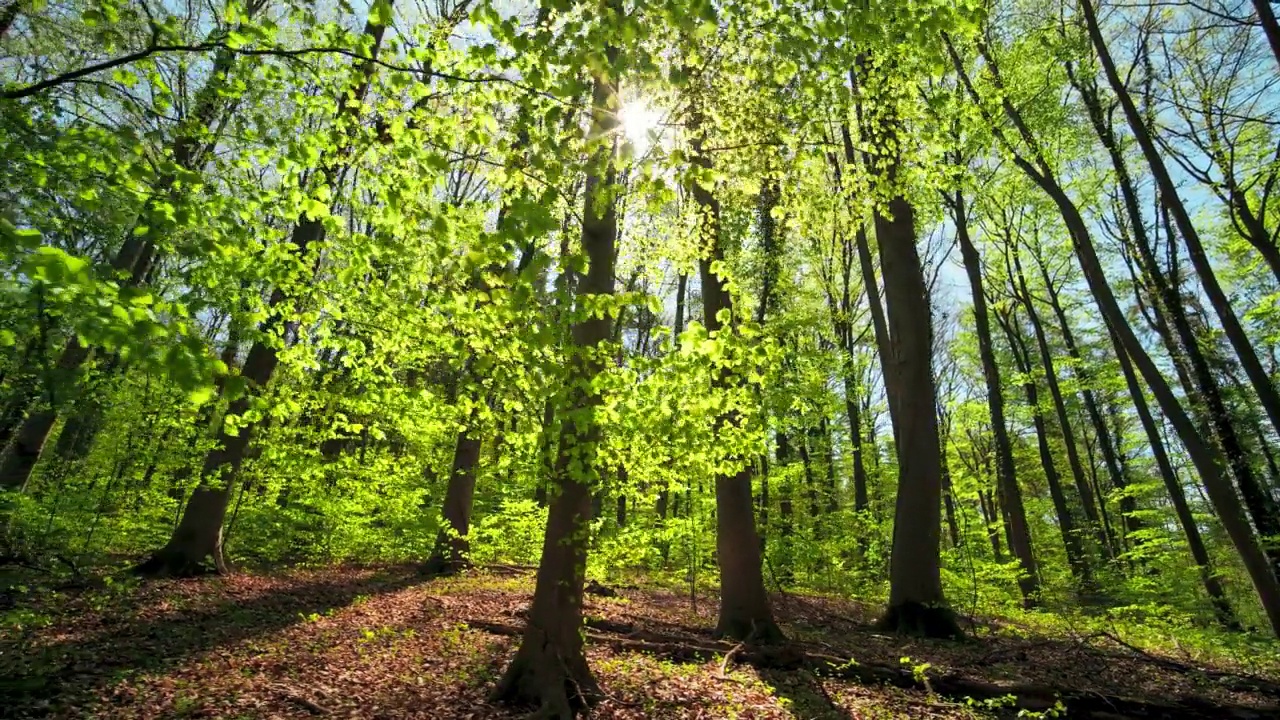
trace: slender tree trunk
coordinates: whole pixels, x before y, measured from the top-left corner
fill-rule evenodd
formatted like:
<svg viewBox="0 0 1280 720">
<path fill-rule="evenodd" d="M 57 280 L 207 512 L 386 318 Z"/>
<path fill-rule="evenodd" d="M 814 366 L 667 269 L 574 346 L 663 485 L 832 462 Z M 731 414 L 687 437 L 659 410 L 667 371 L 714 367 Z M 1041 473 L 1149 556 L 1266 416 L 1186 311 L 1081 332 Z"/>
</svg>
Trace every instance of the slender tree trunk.
<svg viewBox="0 0 1280 720">
<path fill-rule="evenodd" d="M 995 356 L 985 292 L 983 286 L 981 259 L 968 231 L 968 212 L 962 193 L 957 190 L 949 203 L 973 300 L 973 312 L 988 401 L 996 460 L 996 478 L 1002 506 L 1008 517 L 1010 551 L 1020 562 L 1019 586 L 1022 593 L 1024 607 L 1031 607 L 1038 603 L 1039 587 L 1039 574 L 1034 555 L 1021 490 L 1017 481 L 1015 465 L 1005 417 L 1005 404 L 999 366 Z"/>
<path fill-rule="evenodd" d="M 869 504 L 866 469 L 863 456 L 862 420 L 860 410 L 860 402 L 857 396 L 856 382 L 849 371 L 844 375 L 845 405 L 850 434 L 851 451 L 853 468 L 854 498 L 854 509 L 860 513 L 868 509 Z"/>
<path fill-rule="evenodd" d="M 1161 270 L 1146 230 L 1135 187 L 1116 138 L 1106 121 L 1096 92 L 1076 80 L 1096 133 L 1111 159 L 1132 233 L 1132 240 L 1147 280 L 1151 284 L 1155 300 L 1150 305 L 1156 329 L 1172 358 L 1182 384 L 1193 401 L 1192 412 L 1202 405 L 1221 449 L 1209 447 L 1214 456 L 1225 455 L 1251 516 L 1264 536 L 1280 531 L 1280 518 L 1273 501 L 1262 493 L 1222 395 L 1221 389 L 1209 366 L 1205 352 L 1190 325 L 1179 292 Z M 1280 566 L 1280 548 L 1272 547 L 1267 550 L 1273 577 Z M 1214 443 L 1202 422 L 1192 426 L 1192 431 Z M 1071 202 L 1059 188 L 1060 205 Z M 1243 538 L 1233 537 L 1233 542 L 1243 542 Z"/>
<path fill-rule="evenodd" d="M 774 620 L 763 580 L 762 561 L 752 499 L 752 464 L 740 458 L 741 468 L 736 472 L 717 475 L 715 481 L 717 537 L 717 559 L 720 565 L 721 593 L 717 635 L 766 643 L 782 640 L 783 635 Z M 716 273 L 714 266 L 723 263 L 725 256 L 720 224 L 720 203 L 711 190 L 696 182 L 689 188 L 701 212 L 701 227 L 705 245 L 710 249 L 699 259 L 705 325 L 709 333 L 731 334 L 737 321 L 726 278 Z M 703 150 L 706 134 L 702 112 L 696 99 L 688 122 L 692 163 L 709 171 L 712 162 Z M 739 382 L 726 368 L 716 370 L 715 384 L 723 388 Z M 741 420 L 734 412 L 717 417 L 716 430 Z M 728 325 L 722 322 L 721 311 L 728 315 Z"/>
<path fill-rule="evenodd" d="M 1024 276 L 1019 258 L 1020 252 L 1015 248 L 1012 252 L 1016 272 L 1017 292 L 1030 321 L 1039 352 L 1042 368 L 1061 432 L 1072 477 L 1084 512 L 1086 524 L 1101 550 L 1108 551 L 1110 547 L 1100 521 L 1099 513 L 1080 458 L 1076 438 L 1059 383 L 1052 350 L 1048 342 L 1047 335 L 1036 311 Z"/>
<path fill-rule="evenodd" d="M 1167 454 L 1160 431 L 1151 413 L 1144 394 L 1127 353 L 1112 329 L 1108 328 L 1125 380 L 1128 392 L 1145 433 L 1158 469 L 1193 558 L 1200 572 L 1201 580 L 1218 620 L 1225 626 L 1232 629 L 1238 628 L 1239 624 L 1218 578 L 1215 573 L 1198 526 L 1189 507 L 1181 484 Z"/>
<path fill-rule="evenodd" d="M 801 458 L 805 479 L 805 486 L 808 503 L 808 512 L 815 537 L 818 533 L 819 501 L 817 484 L 814 476 L 813 463 L 810 448 L 812 441 L 812 429 L 806 428 L 802 434 L 798 450 Z"/>
<path fill-rule="evenodd" d="M 1262 365 L 1229 300 L 1220 285 L 1197 230 L 1185 205 L 1179 197 L 1176 185 L 1166 166 L 1146 123 L 1119 74 L 1102 34 L 1092 0 L 1082 0 L 1080 5 L 1090 38 L 1112 90 L 1116 94 L 1134 137 L 1141 149 L 1157 185 L 1163 205 L 1172 216 L 1179 233 L 1186 244 L 1191 260 L 1226 335 L 1237 355 L 1274 428 L 1280 431 L 1280 394 Z M 1280 49 L 1280 37 L 1273 33 L 1277 30 L 1275 15 L 1269 11 L 1269 0 L 1256 0 L 1260 19 L 1274 50 Z"/>
<path fill-rule="evenodd" d="M 1258 15 L 1259 22 L 1277 63 L 1280 64 L 1280 25 L 1272 8 L 1269 0 L 1253 0 L 1253 5 Z"/>
<path fill-rule="evenodd" d="M 825 417 L 819 423 L 819 434 L 822 444 L 826 483 L 824 490 L 826 496 L 823 511 L 828 514 L 836 512 L 839 508 L 838 487 L 835 469 L 834 442 L 831 430 Z"/>
<path fill-rule="evenodd" d="M 135 569 L 147 575 L 191 575 L 209 571 L 225 572 L 226 566 L 222 553 L 222 524 L 233 487 L 248 448 L 257 428 L 251 423 L 232 431 L 224 422 L 219 429 L 216 444 L 204 458 L 199 486 L 194 490 L 177 528 L 167 544 Z M 255 341 L 248 352 L 241 374 L 249 382 L 250 392 L 265 392 L 280 361 L 276 345 L 293 335 L 297 321 L 288 320 L 290 297 L 282 287 L 276 287 L 268 301 L 269 316 L 260 327 L 262 338 Z M 290 250 L 301 259 L 325 240 L 326 230 L 323 222 L 304 213 L 293 227 L 289 241 Z M 361 63 L 350 91 L 356 102 L 340 102 L 336 117 L 339 123 L 352 120 L 368 91 L 375 68 L 373 59 Z M 338 156 L 322 160 L 320 185 L 332 190 L 341 174 L 348 147 L 340 145 Z M 386 27 L 368 21 L 363 34 L 371 40 L 371 54 L 375 59 Z M 247 393 L 230 403 L 227 414 L 243 417 L 249 409 L 251 400 Z"/>
<path fill-rule="evenodd" d="M 791 541 L 794 531 L 792 488 L 789 477 L 786 482 L 779 484 L 779 533 L 783 552 L 790 554 Z M 775 459 L 775 466 L 783 475 L 792 462 L 792 455 L 790 439 L 787 433 L 778 431 Z M 779 570 L 778 582 L 785 587 L 794 583 L 793 564 L 788 556 Z"/>
<path fill-rule="evenodd" d="M 1131 327 L 1112 290 L 1096 252 L 1087 225 L 1073 201 L 1058 182 L 1037 143 L 1006 94 L 1001 101 L 1002 109 L 1034 154 L 1030 160 L 1013 147 L 982 104 L 954 48 L 947 38 L 948 50 L 966 88 L 999 140 L 1009 152 L 1017 166 L 1055 202 L 1070 234 L 1075 252 L 1091 291 L 1106 323 L 1111 327 L 1121 344 L 1116 353 L 1126 352 L 1156 398 L 1163 413 L 1173 425 L 1201 477 L 1210 499 L 1245 566 L 1274 632 L 1280 637 L 1280 582 L 1243 513 L 1231 482 L 1223 471 L 1223 459 L 1216 446 L 1202 438 L 1165 379 Z M 999 90 L 1004 90 L 997 66 L 990 55 L 982 48 Z"/>
<path fill-rule="evenodd" d="M 1003 563 L 1003 553 L 1000 540 L 999 520 L 995 507 L 995 500 L 985 491 L 979 490 L 978 494 L 980 510 L 983 516 L 984 524 L 993 552 L 993 559 L 998 563 Z"/>
<path fill-rule="evenodd" d="M 1148 276 L 1161 293 L 1159 303 L 1178 337 L 1166 337 L 1166 343 L 1175 357 L 1183 359 L 1190 367 L 1191 377 L 1183 380 L 1189 384 L 1190 395 L 1204 404 L 1218 442 L 1213 450 L 1223 456 L 1235 479 L 1246 508 L 1258 531 L 1264 538 L 1280 536 L 1280 507 L 1262 487 L 1235 421 L 1205 351 L 1191 325 L 1181 297 L 1167 277 L 1160 273 L 1155 256 L 1150 247 L 1139 244 L 1139 254 L 1147 268 Z M 1280 574 L 1280 544 L 1264 541 L 1263 546 L 1275 574 Z"/>
<path fill-rule="evenodd" d="M 1032 411 L 1039 453 L 1066 552 L 1069 567 L 1084 592 L 1092 594 L 1094 585 L 1091 568 L 1063 490 L 1055 461 L 1048 440 L 1047 428 L 1039 404 L 1038 389 L 1035 382 L 1028 350 L 1014 325 L 1017 319 L 996 315 L 1007 336 L 1019 371 L 1024 375 L 1023 387 L 1027 403 Z"/>
<path fill-rule="evenodd" d="M 569 412 L 562 423 L 554 483 L 556 492 L 551 500 L 542 553 L 528 623 L 518 651 L 496 687 L 495 698 L 514 704 L 539 704 L 542 717 L 570 720 L 601 698 L 601 692 L 586 661 L 581 630 L 592 491 L 598 480 L 596 467 L 600 428 L 589 411 L 603 401 L 591 382 L 605 367 L 595 348 L 611 336 L 611 319 L 588 314 L 572 327 L 572 384 L 569 394 Z M 579 298 L 613 295 L 615 251 L 618 233 L 617 198 L 611 193 L 598 193 L 616 184 L 614 133 L 618 129 L 616 80 L 598 72 L 593 76 L 591 140 L 596 146 L 586 186 L 582 228 L 582 246 L 588 258 L 588 270 L 576 289 Z M 605 47 L 609 68 L 616 64 L 618 53 L 614 47 Z M 612 2 L 607 9 L 614 14 L 622 12 Z M 601 207 L 596 199 L 605 198 Z"/>
<path fill-rule="evenodd" d="M 676 292 L 676 300 L 675 315 L 672 336 L 672 349 L 678 348 L 679 336 L 683 333 L 684 327 L 687 280 L 687 275 L 683 272 L 678 274 Z M 660 523 L 666 519 L 666 510 L 670 502 L 669 496 L 670 492 L 669 487 L 664 487 L 659 491 L 658 500 L 658 510 Z M 664 549 L 664 560 L 667 555 Z"/>
<path fill-rule="evenodd" d="M 1166 381 L 1127 322 L 1106 280 L 1085 224 L 1078 211 L 1058 185 L 1052 183 L 1052 196 L 1062 210 L 1088 282 L 1107 322 L 1112 328 L 1121 344 L 1116 353 L 1126 352 L 1156 397 L 1163 413 L 1173 425 L 1202 479 L 1211 501 L 1248 571 L 1275 633 L 1280 637 L 1280 584 L 1272 567 L 1244 516 L 1234 489 L 1223 471 L 1223 459 L 1215 446 L 1201 437 L 1191 419 L 1183 409 Z"/>
<path fill-rule="evenodd" d="M 1113 441 L 1091 385 L 1092 378 L 1085 368 L 1085 359 L 1078 346 L 1061 302 L 1059 292 L 1055 287 L 1041 258 L 1036 254 L 1035 259 L 1046 288 L 1050 306 L 1058 322 L 1069 355 L 1074 361 L 1075 374 L 1081 387 L 1081 396 L 1095 433 L 1112 486 L 1123 493 L 1120 504 L 1126 531 L 1130 536 L 1142 529 L 1142 524 L 1135 514 L 1137 501 L 1125 491 L 1129 483 L 1117 450 L 1119 439 L 1118 434 Z M 1100 501 L 1100 508 L 1105 512 L 1105 503 Z"/>
</svg>

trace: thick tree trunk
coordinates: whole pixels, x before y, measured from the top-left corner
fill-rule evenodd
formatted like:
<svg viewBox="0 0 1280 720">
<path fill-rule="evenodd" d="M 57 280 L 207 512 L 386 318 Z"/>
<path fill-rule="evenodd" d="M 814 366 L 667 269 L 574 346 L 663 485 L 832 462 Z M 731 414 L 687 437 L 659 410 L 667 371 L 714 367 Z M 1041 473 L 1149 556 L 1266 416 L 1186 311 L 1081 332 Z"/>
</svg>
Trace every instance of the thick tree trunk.
<svg viewBox="0 0 1280 720">
<path fill-rule="evenodd" d="M 1038 604 L 1039 574 L 1034 555 L 1020 487 L 1017 481 L 1015 465 L 1005 417 L 1003 388 L 993 346 L 989 316 L 983 284 L 981 259 L 968 231 L 968 212 L 961 192 L 957 190 L 949 201 L 973 301 L 973 312 L 988 401 L 996 460 L 996 477 L 1002 506 L 1008 517 L 1010 552 L 1018 559 L 1020 568 L 1019 583 L 1025 608 Z M 992 542 L 998 546 L 998 536 Z"/>
<path fill-rule="evenodd" d="M 877 210 L 874 220 L 886 296 L 887 343 L 881 355 L 892 407 L 896 406 L 897 445 L 899 475 L 890 566 L 890 594 L 887 611 L 881 622 L 885 628 L 909 634 L 931 637 L 959 637 L 962 633 L 944 597 L 940 574 L 941 497 L 942 491 L 941 446 L 936 410 L 937 394 L 931 361 L 933 334 L 929 293 L 916 245 L 915 210 L 897 185 L 899 120 L 894 110 L 888 109 L 871 126 L 873 147 L 892 149 L 875 164 L 880 188 L 891 193 L 886 214 Z"/>
<path fill-rule="evenodd" d="M 467 428 L 457 434 L 450 476 L 445 495 L 442 513 L 444 524 L 437 536 L 432 554 L 426 563 L 425 572 L 432 574 L 445 574 L 457 572 L 465 567 L 470 546 L 468 538 L 479 456 L 481 452 L 481 439 L 473 428 Z"/>
<path fill-rule="evenodd" d="M 537 704 L 540 717 L 570 720 L 602 696 L 585 658 L 581 629 L 592 490 L 598 484 L 597 455 L 601 432 L 589 411 L 602 401 L 591 382 L 605 367 L 595 348 L 611 336 L 610 318 L 590 315 L 572 326 L 573 350 L 569 412 L 562 421 L 553 495 L 528 623 L 516 655 L 495 689 L 495 698 L 513 704 Z M 593 79 L 590 141 L 598 144 L 592 165 L 596 168 L 589 173 L 585 191 L 581 242 L 588 259 L 588 270 L 575 291 L 580 298 L 613 295 L 618 219 L 615 196 L 596 192 L 617 183 L 614 165 L 617 91 L 615 80 L 598 73 Z M 617 49 L 605 48 L 610 67 L 617 61 Z M 596 198 L 607 198 L 601 207 Z"/>
</svg>

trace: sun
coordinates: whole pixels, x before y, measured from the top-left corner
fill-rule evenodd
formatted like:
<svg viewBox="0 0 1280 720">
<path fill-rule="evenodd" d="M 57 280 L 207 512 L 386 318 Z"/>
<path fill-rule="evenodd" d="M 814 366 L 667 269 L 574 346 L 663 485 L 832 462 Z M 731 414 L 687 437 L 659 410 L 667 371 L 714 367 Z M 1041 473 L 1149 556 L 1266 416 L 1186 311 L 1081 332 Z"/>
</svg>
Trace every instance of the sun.
<svg viewBox="0 0 1280 720">
<path fill-rule="evenodd" d="M 634 98 L 625 102 L 619 111 L 619 117 L 624 135 L 636 155 L 643 155 L 651 145 L 652 140 L 650 133 L 658 129 L 662 119 L 662 113 L 641 99 Z"/>
</svg>

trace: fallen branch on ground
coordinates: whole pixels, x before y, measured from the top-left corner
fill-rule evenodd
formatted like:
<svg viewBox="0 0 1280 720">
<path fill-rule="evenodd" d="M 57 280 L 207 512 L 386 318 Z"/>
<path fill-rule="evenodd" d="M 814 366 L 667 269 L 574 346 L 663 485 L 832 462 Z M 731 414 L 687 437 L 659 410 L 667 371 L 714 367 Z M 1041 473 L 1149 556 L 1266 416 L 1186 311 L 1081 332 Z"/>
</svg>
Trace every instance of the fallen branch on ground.
<svg viewBox="0 0 1280 720">
<path fill-rule="evenodd" d="M 1280 706 L 1258 707 L 1220 704 L 1193 696 L 1156 700 L 1026 683 L 995 683 L 950 672 L 933 674 L 922 679 L 909 669 L 877 663 L 860 663 L 853 659 L 808 652 L 796 645 L 783 646 L 743 648 L 740 652 L 741 662 L 763 668 L 786 670 L 808 670 L 821 677 L 855 681 L 867 685 L 887 685 L 909 690 L 930 691 L 938 695 L 958 699 L 971 698 L 978 701 L 1011 698 L 1014 709 L 1038 712 L 1049 710 L 1061 702 L 1071 718 L 1158 720 L 1271 720 L 1280 716 Z M 650 653 L 678 661 L 711 662 L 718 656 L 732 652 L 736 649 L 726 643 L 697 644 L 617 637 L 590 631 L 586 638 L 621 651 Z M 483 621 L 469 622 L 473 628 L 500 635 L 517 636 L 524 632 L 522 628 Z"/>
</svg>

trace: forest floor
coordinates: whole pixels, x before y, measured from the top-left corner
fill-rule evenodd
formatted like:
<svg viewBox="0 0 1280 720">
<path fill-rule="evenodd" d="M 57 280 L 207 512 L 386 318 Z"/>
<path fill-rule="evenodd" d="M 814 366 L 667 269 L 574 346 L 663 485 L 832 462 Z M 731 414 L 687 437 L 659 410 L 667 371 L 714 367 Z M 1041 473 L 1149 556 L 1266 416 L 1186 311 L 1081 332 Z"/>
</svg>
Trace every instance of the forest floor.
<svg viewBox="0 0 1280 720">
<path fill-rule="evenodd" d="M 48 587 L 11 586 L 0 598 L 0 717 L 205 718 L 510 718 L 521 713 L 491 704 L 486 696 L 515 648 L 533 585 L 531 573 L 474 571 L 461 577 L 425 579 L 408 566 L 337 566 L 189 580 L 96 582 L 55 591 Z M 979 623 L 970 642 L 920 641 L 878 633 L 872 625 L 875 609 L 855 602 L 787 594 L 775 595 L 775 611 L 793 642 L 789 653 L 765 652 L 714 639 L 715 597 L 702 596 L 695 612 L 688 595 L 657 588 L 620 587 L 615 597 L 588 595 L 588 657 L 608 697 L 591 713 L 591 718 L 975 718 L 1016 716 L 1018 708 L 1041 711 L 1063 704 L 1040 717 L 1280 718 L 1280 667 L 1260 675 L 1224 665 L 1210 667 L 1140 649 L 1113 635 L 1049 636 L 994 620 Z"/>
</svg>

